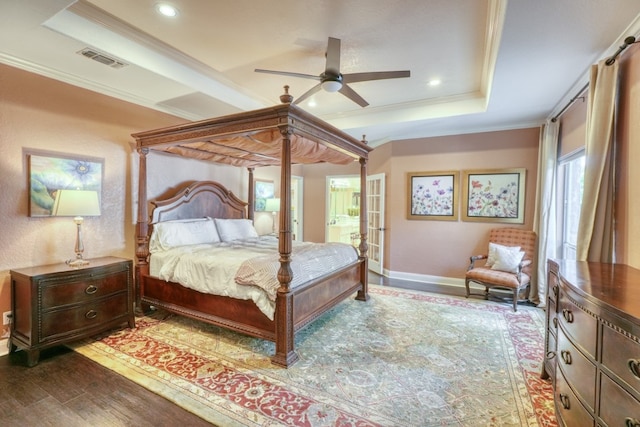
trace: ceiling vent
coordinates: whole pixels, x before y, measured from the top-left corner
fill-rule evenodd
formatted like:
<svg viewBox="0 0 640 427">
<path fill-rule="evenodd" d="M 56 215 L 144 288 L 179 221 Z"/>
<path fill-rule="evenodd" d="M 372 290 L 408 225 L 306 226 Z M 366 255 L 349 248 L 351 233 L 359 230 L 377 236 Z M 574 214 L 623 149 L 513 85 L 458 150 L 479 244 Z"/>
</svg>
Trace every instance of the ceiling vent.
<svg viewBox="0 0 640 427">
<path fill-rule="evenodd" d="M 129 65 L 125 63 L 107 55 L 94 49 L 90 48 L 86 48 L 76 53 L 113 68 L 119 69 Z"/>
</svg>

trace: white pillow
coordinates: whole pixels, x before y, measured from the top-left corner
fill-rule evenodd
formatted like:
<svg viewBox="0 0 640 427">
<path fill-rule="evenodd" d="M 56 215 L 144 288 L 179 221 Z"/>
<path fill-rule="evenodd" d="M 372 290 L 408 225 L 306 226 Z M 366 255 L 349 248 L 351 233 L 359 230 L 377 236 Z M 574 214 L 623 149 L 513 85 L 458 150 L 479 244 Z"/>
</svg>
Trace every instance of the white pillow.
<svg viewBox="0 0 640 427">
<path fill-rule="evenodd" d="M 495 262 L 497 256 L 496 252 L 498 248 L 512 251 L 518 253 L 522 248 L 518 246 L 505 246 L 490 242 L 489 245 L 488 256 L 484 267 L 492 267 Z"/>
<path fill-rule="evenodd" d="M 203 218 L 199 219 L 177 220 L 161 222 L 154 224 L 149 247 L 151 253 L 170 249 L 174 247 L 189 245 L 216 243 L 220 242 L 220 238 L 213 220 L 210 218 Z"/>
<path fill-rule="evenodd" d="M 214 221 L 220 238 L 223 242 L 227 242 L 235 240 L 242 240 L 259 237 L 257 232 L 254 227 L 252 221 L 248 219 L 223 219 L 215 218 Z"/>
<path fill-rule="evenodd" d="M 518 266 L 522 260 L 525 254 L 525 251 L 516 251 L 510 250 L 505 247 L 496 248 L 496 256 L 495 261 L 491 268 L 493 270 L 506 271 L 504 272 L 516 273 Z"/>
</svg>

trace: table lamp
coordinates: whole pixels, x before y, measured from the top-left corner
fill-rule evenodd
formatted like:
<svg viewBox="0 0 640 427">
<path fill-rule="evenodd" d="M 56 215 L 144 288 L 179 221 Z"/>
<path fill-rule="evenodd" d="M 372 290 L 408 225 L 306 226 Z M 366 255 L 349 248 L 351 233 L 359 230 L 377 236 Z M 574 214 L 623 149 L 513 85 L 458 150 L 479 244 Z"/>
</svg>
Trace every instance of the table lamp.
<svg viewBox="0 0 640 427">
<path fill-rule="evenodd" d="M 269 211 L 272 212 L 272 234 L 275 234 L 275 221 L 276 213 L 280 211 L 280 200 L 281 199 L 277 198 L 266 199 L 265 210 L 265 211 Z"/>
<path fill-rule="evenodd" d="M 84 246 L 82 240 L 82 233 L 81 228 L 84 216 L 100 216 L 100 206 L 97 191 L 83 190 L 65 190 L 61 189 L 56 191 L 52 213 L 53 216 L 73 216 L 77 227 L 75 250 L 76 256 L 75 260 L 67 260 L 66 263 L 73 267 L 81 267 L 89 264 L 89 261 L 83 259 Z"/>
</svg>

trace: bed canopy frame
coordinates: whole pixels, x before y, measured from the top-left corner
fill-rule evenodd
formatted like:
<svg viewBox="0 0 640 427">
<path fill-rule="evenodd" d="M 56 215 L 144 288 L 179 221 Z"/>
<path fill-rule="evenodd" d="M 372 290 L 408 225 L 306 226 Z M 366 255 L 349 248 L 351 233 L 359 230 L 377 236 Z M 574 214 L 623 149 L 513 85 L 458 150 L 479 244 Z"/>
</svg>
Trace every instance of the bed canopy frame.
<svg viewBox="0 0 640 427">
<path fill-rule="evenodd" d="M 253 219 L 254 199 L 254 169 L 263 166 L 280 166 L 280 209 L 278 245 L 280 266 L 278 273 L 280 285 L 276 302 L 275 321 L 275 333 L 276 353 L 272 360 L 275 364 L 288 367 L 298 359 L 294 349 L 294 332 L 300 325 L 294 324 L 293 294 L 289 286 L 292 279 L 291 261 L 292 243 L 291 216 L 291 168 L 293 164 L 331 163 L 345 165 L 356 161 L 360 163 L 361 203 L 359 222 L 360 239 L 358 279 L 361 286 L 356 299 L 368 300 L 367 285 L 368 264 L 366 184 L 368 153 L 373 149 L 363 141 L 358 140 L 292 104 L 293 97 L 288 94 L 288 86 L 285 86 L 285 93 L 280 97 L 281 105 L 134 134 L 139 156 L 139 184 L 136 235 L 136 308 L 140 314 L 143 302 L 141 295 L 141 279 L 149 274 L 149 239 L 150 229 L 149 202 L 147 198 L 147 155 L 151 150 L 216 163 L 248 168 L 248 218 Z M 330 296 L 332 306 L 338 297 Z M 228 195 L 236 201 L 233 194 Z"/>
</svg>

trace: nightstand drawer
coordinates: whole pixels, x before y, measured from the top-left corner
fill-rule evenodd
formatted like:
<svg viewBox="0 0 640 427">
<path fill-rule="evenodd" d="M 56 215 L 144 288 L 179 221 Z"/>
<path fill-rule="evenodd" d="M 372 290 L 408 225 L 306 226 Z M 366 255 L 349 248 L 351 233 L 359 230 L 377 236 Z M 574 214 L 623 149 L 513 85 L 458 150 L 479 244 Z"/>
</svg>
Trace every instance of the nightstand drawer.
<svg viewBox="0 0 640 427">
<path fill-rule="evenodd" d="M 57 339 L 65 335 L 72 335 L 90 329 L 100 327 L 105 323 L 121 317 L 126 321 L 127 311 L 127 294 L 123 293 L 94 303 L 85 304 L 71 308 L 47 312 L 42 314 L 41 342 L 52 339 Z"/>
<path fill-rule="evenodd" d="M 127 289 L 127 272 L 123 271 L 118 273 L 106 276 L 88 274 L 83 277 L 79 277 L 77 282 L 48 284 L 40 288 L 41 292 L 42 309 L 45 310 L 59 306 L 90 301 L 102 297 Z"/>
</svg>

